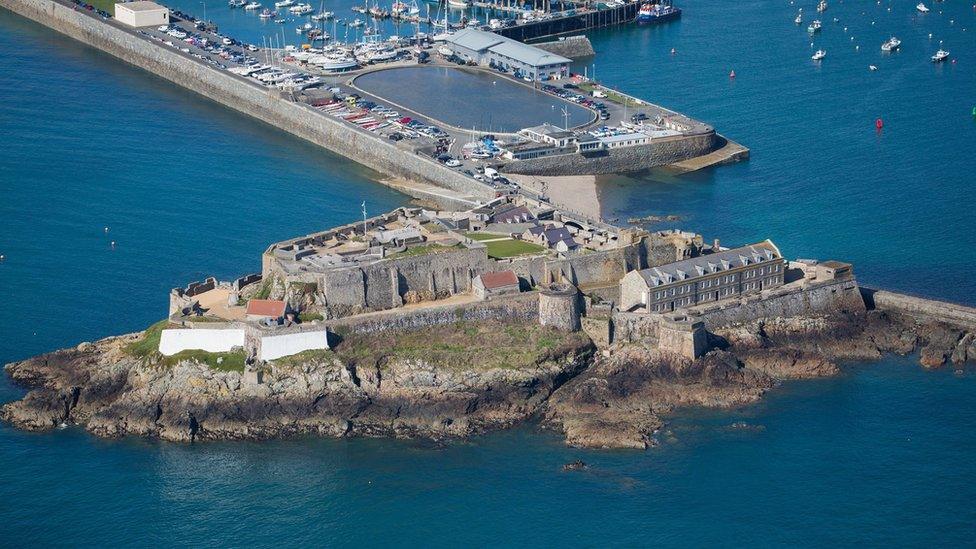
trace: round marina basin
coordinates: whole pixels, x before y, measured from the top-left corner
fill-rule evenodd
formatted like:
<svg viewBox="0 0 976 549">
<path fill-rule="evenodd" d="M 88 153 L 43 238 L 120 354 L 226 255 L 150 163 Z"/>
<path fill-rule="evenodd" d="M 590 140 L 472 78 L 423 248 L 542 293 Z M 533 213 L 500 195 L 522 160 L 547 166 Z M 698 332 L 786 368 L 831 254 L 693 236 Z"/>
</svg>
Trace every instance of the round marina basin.
<svg viewBox="0 0 976 549">
<path fill-rule="evenodd" d="M 365 74 L 354 79 L 357 87 L 372 95 L 454 127 L 482 132 L 500 132 L 513 133 L 521 129 L 547 123 L 562 127 L 565 123 L 564 108 L 568 114 L 569 127 L 573 127 L 590 122 L 595 116 L 590 110 L 546 93 L 512 81 L 500 75 L 481 70 L 440 67 L 413 66 L 393 68 Z"/>
</svg>

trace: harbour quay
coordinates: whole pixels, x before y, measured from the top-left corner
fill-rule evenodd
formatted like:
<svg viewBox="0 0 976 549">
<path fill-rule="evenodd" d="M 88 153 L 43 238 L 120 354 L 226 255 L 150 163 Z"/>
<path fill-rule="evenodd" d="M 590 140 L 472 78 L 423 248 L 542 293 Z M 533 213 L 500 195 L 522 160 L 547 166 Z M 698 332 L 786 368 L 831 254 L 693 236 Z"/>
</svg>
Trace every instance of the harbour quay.
<svg viewBox="0 0 976 549">
<path fill-rule="evenodd" d="M 359 42 L 280 47 L 251 44 L 218 33 L 214 27 L 182 12 L 169 12 L 167 25 L 127 24 L 68 0 L 0 0 L 3 6 L 219 102 L 390 176 L 382 181 L 410 195 L 452 208 L 469 208 L 500 196 L 524 191 L 505 174 L 550 175 L 597 175 L 638 171 L 706 156 L 702 166 L 740 159 L 721 155 L 723 139 L 707 124 L 569 72 L 569 59 L 488 31 L 470 27 L 435 37 L 420 34 L 405 38 L 374 35 Z M 147 12 L 158 14 L 162 4 L 140 3 Z M 555 187 L 548 198 L 558 203 L 560 191 Z"/>
</svg>

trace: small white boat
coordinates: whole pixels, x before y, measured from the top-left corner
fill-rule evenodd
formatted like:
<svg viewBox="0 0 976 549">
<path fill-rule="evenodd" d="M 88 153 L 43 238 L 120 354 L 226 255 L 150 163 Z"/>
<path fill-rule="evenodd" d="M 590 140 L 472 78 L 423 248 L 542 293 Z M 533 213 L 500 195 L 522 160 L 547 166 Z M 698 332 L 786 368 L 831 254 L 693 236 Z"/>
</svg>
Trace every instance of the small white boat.
<svg viewBox="0 0 976 549">
<path fill-rule="evenodd" d="M 921 12 L 922 13 L 926 13 L 930 11 L 928 7 L 926 7 L 924 3 L 920 2 L 921 3 L 918 3 L 916 7 L 917 11 Z"/>
<path fill-rule="evenodd" d="M 463 9 L 467 9 L 470 5 L 470 0 L 447 0 L 448 5 L 452 8 Z"/>
<path fill-rule="evenodd" d="M 811 57 L 812 60 L 819 61 L 826 57 L 826 51 L 821 49 L 815 52 Z"/>
<path fill-rule="evenodd" d="M 277 16 L 277 13 L 272 11 L 269 9 L 265 8 L 259 15 L 259 17 L 263 19 L 267 19 L 272 18 Z"/>
<path fill-rule="evenodd" d="M 881 50 L 884 52 L 890 52 L 895 50 L 899 48 L 901 41 L 895 37 L 892 36 L 890 39 L 881 45 Z"/>
<path fill-rule="evenodd" d="M 275 4 L 274 4 L 276 8 L 282 8 L 291 6 L 295 4 L 295 0 L 282 0 L 275 2 Z"/>
<path fill-rule="evenodd" d="M 803 19 L 802 18 L 802 14 L 798 13 L 795 19 L 794 18 L 794 23 L 798 25 L 802 24 Z"/>
<path fill-rule="evenodd" d="M 943 62 L 950 56 L 950 52 L 945 50 L 939 49 L 931 58 L 932 62 L 937 63 Z"/>
<path fill-rule="evenodd" d="M 355 20 L 349 23 L 349 26 L 355 28 L 361 27 L 365 24 L 362 20 L 358 19 Z"/>
<path fill-rule="evenodd" d="M 874 65 L 869 65 L 869 70 L 872 71 L 877 71 L 878 69 L 878 67 Z"/>
<path fill-rule="evenodd" d="M 334 12 L 328 11 L 324 11 L 326 12 L 321 12 L 312 16 L 311 18 L 316 21 L 330 20 L 330 19 L 334 18 Z"/>
<path fill-rule="evenodd" d="M 827 7 L 827 3 L 826 0 L 822 0 L 818 3 L 817 10 L 818 12 L 822 12 L 826 11 Z"/>
<path fill-rule="evenodd" d="M 822 25 L 821 21 L 815 19 L 808 27 L 808 33 L 813 34 L 821 31 Z"/>
<path fill-rule="evenodd" d="M 244 9 L 249 11 L 253 10 L 257 10 L 261 8 L 262 4 L 258 2 L 254 1 L 252 1 L 244 6 Z"/>
</svg>

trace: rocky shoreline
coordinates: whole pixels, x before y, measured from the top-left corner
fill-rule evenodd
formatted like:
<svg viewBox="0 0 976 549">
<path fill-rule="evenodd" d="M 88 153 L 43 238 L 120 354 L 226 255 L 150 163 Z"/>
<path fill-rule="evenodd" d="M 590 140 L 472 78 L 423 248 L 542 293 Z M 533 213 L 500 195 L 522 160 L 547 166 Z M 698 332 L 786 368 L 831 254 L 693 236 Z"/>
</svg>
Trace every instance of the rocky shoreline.
<svg viewBox="0 0 976 549">
<path fill-rule="evenodd" d="M 581 447 L 646 448 L 654 445 L 667 416 L 691 406 L 728 408 L 754 403 L 782 380 L 834 376 L 841 371 L 838 361 L 879 359 L 884 353 L 919 353 L 922 366 L 933 367 L 976 360 L 975 334 L 946 325 L 877 310 L 859 314 L 763 320 L 717 330 L 709 336 L 714 350 L 696 361 L 633 344 L 600 350 L 583 334 L 568 334 L 520 325 L 456 326 L 456 340 L 439 341 L 446 330 L 347 339 L 332 351 L 308 353 L 276 361 L 264 369 L 262 383 L 247 381 L 241 371 L 224 371 L 191 358 L 167 365 L 127 352 L 145 333 L 114 337 L 8 364 L 5 369 L 12 379 L 30 389 L 23 399 L 2 405 L 0 418 L 20 429 L 42 431 L 75 424 L 100 437 L 138 436 L 173 441 L 274 438 L 296 436 L 425 438 L 439 440 L 468 437 L 538 418 L 543 426 L 563 433 L 567 444 Z M 502 346 L 506 352 L 493 357 L 489 350 Z M 465 337 L 485 344 L 465 346 Z"/>
</svg>

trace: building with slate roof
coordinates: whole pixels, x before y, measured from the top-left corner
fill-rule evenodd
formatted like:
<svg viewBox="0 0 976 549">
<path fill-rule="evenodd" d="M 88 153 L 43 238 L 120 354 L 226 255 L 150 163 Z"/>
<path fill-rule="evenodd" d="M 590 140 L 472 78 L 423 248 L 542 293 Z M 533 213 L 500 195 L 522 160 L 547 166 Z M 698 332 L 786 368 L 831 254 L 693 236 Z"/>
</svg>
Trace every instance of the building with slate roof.
<svg viewBox="0 0 976 549">
<path fill-rule="evenodd" d="M 493 33 L 470 28 L 465 28 L 446 38 L 444 45 L 460 58 L 480 64 L 498 67 L 508 71 L 516 71 L 534 80 L 546 80 L 568 76 L 570 59 L 549 52 Z"/>
<path fill-rule="evenodd" d="M 621 280 L 621 310 L 645 312 L 666 312 L 696 305 L 755 293 L 783 285 L 786 263 L 779 250 L 769 239 L 752 245 L 719 251 L 652 268 L 632 271 Z"/>
</svg>

